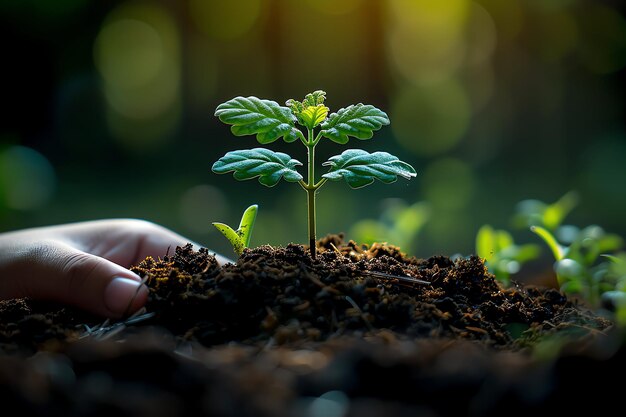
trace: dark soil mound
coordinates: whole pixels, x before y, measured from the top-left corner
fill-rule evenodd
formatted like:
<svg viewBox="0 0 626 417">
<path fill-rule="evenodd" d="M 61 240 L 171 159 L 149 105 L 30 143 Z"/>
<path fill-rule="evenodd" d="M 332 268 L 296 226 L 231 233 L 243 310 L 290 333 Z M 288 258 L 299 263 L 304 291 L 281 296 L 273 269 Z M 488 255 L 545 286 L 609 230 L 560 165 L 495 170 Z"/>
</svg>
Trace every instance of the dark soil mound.
<svg viewBox="0 0 626 417">
<path fill-rule="evenodd" d="M 608 373 L 618 372 L 626 356 L 617 339 L 607 334 L 611 323 L 572 302 L 556 290 L 525 287 L 501 288 L 478 257 L 451 259 L 439 256 L 423 260 L 405 257 L 396 247 L 386 245 L 360 246 L 331 235 L 318 243 L 318 257 L 312 260 L 301 244 L 278 248 L 264 246 L 246 251 L 236 263 L 221 267 L 205 249 L 195 253 L 189 244 L 158 260 L 148 258 L 133 269 L 145 279 L 151 293 L 145 311 L 120 323 L 108 323 L 70 308 L 28 300 L 0 301 L 0 382 L 0 399 L 30 415 L 174 415 L 267 416 L 490 415 L 569 411 L 564 404 L 580 378 L 605 381 Z M 593 399 L 592 391 L 610 395 L 611 385 L 593 383 L 584 396 Z"/>
<path fill-rule="evenodd" d="M 383 328 L 408 338 L 455 338 L 478 340 L 489 345 L 514 349 L 522 346 L 543 333 L 570 326 L 589 326 L 602 329 L 609 323 L 586 312 L 570 302 L 556 290 L 518 287 L 504 290 L 487 271 L 482 261 L 477 256 L 454 261 L 442 256 L 421 260 L 405 258 L 396 247 L 378 245 L 362 248 L 352 242 L 346 245 L 334 236 L 320 241 L 320 253 L 316 260 L 311 259 L 303 246 L 293 244 L 283 248 L 264 246 L 246 251 L 237 263 L 220 267 L 213 256 L 204 251 L 194 252 L 189 245 L 158 261 L 149 258 L 132 270 L 146 279 L 153 295 L 147 310 L 157 312 L 156 321 L 177 335 L 209 346 L 234 341 L 248 344 L 257 342 L 283 344 L 325 340 L 346 334 L 363 335 Z"/>
</svg>

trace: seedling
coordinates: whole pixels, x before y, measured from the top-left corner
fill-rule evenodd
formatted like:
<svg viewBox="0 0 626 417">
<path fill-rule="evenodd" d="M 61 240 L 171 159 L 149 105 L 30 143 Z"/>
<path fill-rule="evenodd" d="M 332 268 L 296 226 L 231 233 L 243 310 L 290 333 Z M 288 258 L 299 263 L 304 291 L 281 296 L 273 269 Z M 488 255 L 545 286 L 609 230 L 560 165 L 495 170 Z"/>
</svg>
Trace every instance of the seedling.
<svg viewBox="0 0 626 417">
<path fill-rule="evenodd" d="M 539 257 L 540 250 L 538 246 L 534 244 L 525 244 L 519 245 L 515 243 L 511 234 L 504 230 L 497 230 L 488 225 L 484 225 L 479 230 L 476 237 L 476 252 L 478 256 L 484 259 L 488 268 L 496 277 L 499 281 L 508 286 L 510 283 L 510 276 L 518 272 L 523 264 Z"/>
<path fill-rule="evenodd" d="M 519 227 L 524 228 L 534 226 L 540 226 L 554 232 L 558 228 L 559 228 L 566 217 L 577 206 L 579 198 L 575 191 L 569 191 L 554 203 L 548 204 L 538 200 L 532 199 L 524 200 L 519 203 L 516 208 L 516 213 L 514 217 L 514 223 Z"/>
<path fill-rule="evenodd" d="M 610 263 L 620 261 L 614 256 L 607 256 L 608 252 L 612 252 L 620 248 L 623 242 L 619 236 L 606 233 L 600 226 L 592 225 L 578 231 L 575 237 L 569 246 L 561 244 L 551 232 L 540 226 L 532 226 L 531 230 L 544 240 L 553 253 L 556 262 L 554 267 L 559 285 L 564 292 L 581 294 L 592 305 L 598 305 L 603 293 L 617 289 L 615 269 Z"/>
<path fill-rule="evenodd" d="M 263 148 L 230 151 L 213 164 L 212 171 L 219 174 L 233 172 L 234 179 L 243 180 L 257 178 L 262 185 L 273 187 L 283 178 L 288 182 L 298 182 L 307 194 L 308 212 L 308 233 L 311 257 L 316 257 L 316 213 L 315 198 L 318 191 L 328 180 L 335 181 L 344 179 L 352 189 L 360 188 L 379 180 L 384 183 L 396 182 L 398 176 L 408 179 L 416 176 L 415 168 L 386 152 L 369 153 L 359 149 L 348 149 L 341 154 L 332 157 L 321 165 L 331 167 L 318 181 L 315 174 L 315 148 L 324 137 L 343 146 L 353 137 L 362 140 L 370 139 L 375 131 L 390 123 L 386 113 L 371 105 L 357 104 L 349 106 L 329 115 L 329 108 L 324 105 L 326 92 L 318 90 L 305 96 L 302 102 L 291 99 L 286 102 L 286 108 L 275 102 L 254 97 L 237 97 L 219 105 L 214 113 L 221 121 L 232 126 L 230 131 L 236 136 L 256 135 L 258 143 L 269 144 L 281 138 L 288 143 L 300 140 L 307 150 L 307 180 L 295 168 L 303 164 L 286 154 Z M 304 132 L 296 124 L 304 128 Z"/>
<path fill-rule="evenodd" d="M 251 205 L 243 213 L 238 229 L 236 230 L 225 224 L 216 222 L 212 223 L 229 241 L 231 244 L 235 253 L 240 257 L 243 252 L 243 250 L 249 246 L 251 235 L 257 215 L 258 205 Z"/>
</svg>

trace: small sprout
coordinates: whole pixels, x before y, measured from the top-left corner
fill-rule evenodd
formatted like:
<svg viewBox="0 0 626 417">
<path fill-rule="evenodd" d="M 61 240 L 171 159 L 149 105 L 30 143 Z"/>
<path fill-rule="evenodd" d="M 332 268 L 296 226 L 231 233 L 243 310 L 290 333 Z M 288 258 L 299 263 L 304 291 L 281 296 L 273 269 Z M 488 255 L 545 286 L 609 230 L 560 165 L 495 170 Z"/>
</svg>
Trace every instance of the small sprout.
<svg viewBox="0 0 626 417">
<path fill-rule="evenodd" d="M 238 229 L 234 230 L 229 226 L 223 223 L 214 222 L 213 225 L 228 239 L 232 246 L 235 253 L 240 257 L 244 249 L 249 247 L 252 231 L 256 218 L 258 209 L 258 205 L 251 205 L 244 211 Z"/>
<path fill-rule="evenodd" d="M 575 191 L 570 191 L 564 195 L 557 201 L 551 204 L 547 204 L 541 201 L 532 199 L 525 200 L 518 203 L 514 220 L 517 226 L 524 228 L 534 226 L 540 226 L 554 232 L 559 227 L 570 212 L 577 206 L 579 198 Z"/>
<path fill-rule="evenodd" d="M 316 257 L 316 217 L 315 198 L 318 191 L 328 180 L 335 181 L 344 179 L 352 189 L 366 186 L 377 180 L 387 184 L 396 181 L 398 176 L 408 179 L 416 176 L 415 168 L 386 152 L 369 153 L 359 149 L 349 149 L 323 163 L 322 166 L 330 166 L 329 171 L 317 179 L 315 172 L 315 148 L 320 141 L 325 138 L 342 145 L 348 143 L 350 136 L 360 140 L 370 139 L 375 131 L 390 123 L 387 114 L 372 105 L 354 104 L 330 114 L 325 104 L 326 92 L 319 90 L 305 96 L 304 101 L 288 100 L 285 107 L 273 101 L 260 99 L 256 97 L 237 97 L 219 105 L 214 113 L 221 121 L 232 126 L 231 131 L 235 136 L 256 135 L 256 140 L 262 144 L 269 144 L 281 138 L 288 143 L 300 140 L 307 149 L 307 180 L 295 169 L 302 163 L 285 154 L 262 148 L 229 152 L 213 164 L 213 171 L 220 174 L 231 172 L 236 180 L 246 180 L 258 177 L 259 182 L 268 187 L 274 186 L 283 178 L 288 182 L 297 182 L 307 194 L 308 210 L 308 231 L 311 256 Z M 304 128 L 304 132 L 297 127 L 296 123 Z"/>
<path fill-rule="evenodd" d="M 614 260 L 619 258 L 603 252 L 615 251 L 623 245 L 622 239 L 618 236 L 606 233 L 600 226 L 592 225 L 580 230 L 568 246 L 562 245 L 551 232 L 541 226 L 534 226 L 530 229 L 543 239 L 551 250 L 555 259 L 554 268 L 558 282 L 562 291 L 572 294 L 580 294 L 592 305 L 597 306 L 603 299 L 603 294 L 608 291 L 619 290 L 620 282 L 626 282 L 626 271 L 617 272 Z"/>
<path fill-rule="evenodd" d="M 559 244 L 554 236 L 551 232 L 544 228 L 540 226 L 531 226 L 530 229 L 531 231 L 541 237 L 551 250 L 556 261 L 559 261 L 563 259 L 565 255 L 565 251 L 563 247 Z"/>
<path fill-rule="evenodd" d="M 499 281 L 508 286 L 510 283 L 510 276 L 518 272 L 523 264 L 538 257 L 540 251 L 538 245 L 530 244 L 518 245 L 514 243 L 513 237 L 507 231 L 494 229 L 488 225 L 484 225 L 479 230 L 476 237 L 476 252 L 478 256 L 484 259 L 488 268 L 496 277 Z"/>
</svg>

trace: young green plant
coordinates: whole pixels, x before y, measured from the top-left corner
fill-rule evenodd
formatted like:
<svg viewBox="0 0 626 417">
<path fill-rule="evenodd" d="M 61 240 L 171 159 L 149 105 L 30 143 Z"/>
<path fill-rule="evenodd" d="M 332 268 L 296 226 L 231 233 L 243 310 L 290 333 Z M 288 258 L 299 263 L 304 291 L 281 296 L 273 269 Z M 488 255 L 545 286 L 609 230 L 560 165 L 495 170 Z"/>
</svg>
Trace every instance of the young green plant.
<svg viewBox="0 0 626 417">
<path fill-rule="evenodd" d="M 559 242 L 552 232 L 541 226 L 532 226 L 531 230 L 541 238 L 552 251 L 555 261 L 554 267 L 559 285 L 564 292 L 580 294 L 593 306 L 597 306 L 605 293 L 618 287 L 615 269 L 610 263 L 619 263 L 619 258 L 612 256 L 607 252 L 614 252 L 622 247 L 623 241 L 619 236 L 607 233 L 600 227 L 596 225 L 592 225 L 585 228 L 578 230 L 574 237 L 569 245 L 564 245 Z"/>
<path fill-rule="evenodd" d="M 244 212 L 240 221 L 239 228 L 236 230 L 223 223 L 215 222 L 211 223 L 228 239 L 232 246 L 235 253 L 240 257 L 245 248 L 249 247 L 252 232 L 256 218 L 258 209 L 258 205 L 250 205 Z"/>
<path fill-rule="evenodd" d="M 307 148 L 307 180 L 295 168 L 303 164 L 286 154 L 263 148 L 230 151 L 213 164 L 212 171 L 219 174 L 233 172 L 234 179 L 243 180 L 257 178 L 262 185 L 273 187 L 283 178 L 288 182 L 298 182 L 307 195 L 308 219 L 308 233 L 311 257 L 316 258 L 316 194 L 328 180 L 335 181 L 345 179 L 351 188 L 361 188 L 378 180 L 384 183 L 396 182 L 398 176 L 408 179 L 416 176 L 415 168 L 386 152 L 369 153 L 360 149 L 349 149 L 323 163 L 330 169 L 317 180 L 315 170 L 315 148 L 325 138 L 342 145 L 347 144 L 350 137 L 362 140 L 370 139 L 375 131 L 390 123 L 386 113 L 371 105 L 357 104 L 349 106 L 329 115 L 329 108 L 324 105 L 326 92 L 319 90 L 305 96 L 304 101 L 288 100 L 285 107 L 273 101 L 253 97 L 237 97 L 219 105 L 214 113 L 222 122 L 231 125 L 231 132 L 236 136 L 256 135 L 256 140 L 262 144 L 268 144 L 282 138 L 287 143 L 299 141 Z"/>
<path fill-rule="evenodd" d="M 511 234 L 505 230 L 501 230 L 495 229 L 489 225 L 483 225 L 479 230 L 476 237 L 476 252 L 478 256 L 484 259 L 489 271 L 493 273 L 497 279 L 507 286 L 511 283 L 511 275 L 516 274 L 520 269 L 523 264 L 537 258 L 540 253 L 540 248 L 534 244 L 516 244 Z"/>
</svg>

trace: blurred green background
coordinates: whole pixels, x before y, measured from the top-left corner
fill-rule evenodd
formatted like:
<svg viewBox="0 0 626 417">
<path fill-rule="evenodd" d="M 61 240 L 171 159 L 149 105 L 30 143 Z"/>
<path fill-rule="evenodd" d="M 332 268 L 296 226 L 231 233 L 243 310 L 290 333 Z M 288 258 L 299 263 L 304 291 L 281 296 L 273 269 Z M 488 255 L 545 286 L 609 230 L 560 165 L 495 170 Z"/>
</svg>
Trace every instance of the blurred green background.
<svg viewBox="0 0 626 417">
<path fill-rule="evenodd" d="M 626 24 L 622 2 L 590 0 L 299 0 L 171 0 L 153 1 L 23 0 L 0 3 L 1 79 L 3 107 L 0 126 L 0 231 L 109 217 L 138 217 L 159 223 L 230 256 L 228 242 L 209 224 L 214 220 L 236 225 L 243 210 L 254 202 L 261 206 L 251 244 L 307 242 L 305 193 L 296 185 L 283 182 L 273 189 L 211 173 L 210 165 L 227 151 L 258 146 L 253 137 L 236 137 L 212 115 L 216 105 L 233 97 L 253 95 L 283 103 L 317 89 L 326 90 L 331 111 L 359 102 L 372 104 L 387 112 L 392 122 L 369 141 L 351 140 L 348 146 L 394 153 L 417 168 L 417 179 L 351 191 L 344 182 L 325 185 L 318 198 L 318 237 L 333 232 L 346 232 L 349 239 L 373 233 L 381 241 L 399 235 L 382 226 L 374 233 L 363 219 L 398 218 L 401 204 L 416 205 L 429 216 L 419 233 L 401 238 L 406 250 L 417 256 L 474 252 L 474 235 L 484 222 L 506 229 L 517 201 L 534 197 L 551 203 L 570 190 L 577 190 L 581 202 L 569 220 L 580 225 L 596 223 L 613 232 L 626 236 L 626 154 L 625 107 Z M 269 147 L 305 161 L 305 147 L 276 142 Z M 329 141 L 319 146 L 320 162 L 344 148 Z"/>
</svg>

